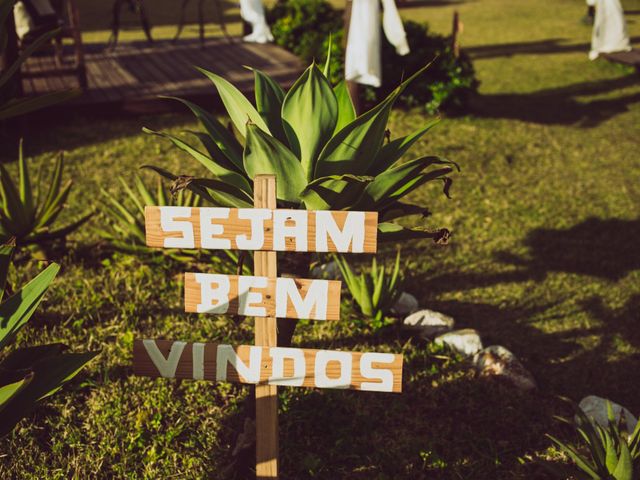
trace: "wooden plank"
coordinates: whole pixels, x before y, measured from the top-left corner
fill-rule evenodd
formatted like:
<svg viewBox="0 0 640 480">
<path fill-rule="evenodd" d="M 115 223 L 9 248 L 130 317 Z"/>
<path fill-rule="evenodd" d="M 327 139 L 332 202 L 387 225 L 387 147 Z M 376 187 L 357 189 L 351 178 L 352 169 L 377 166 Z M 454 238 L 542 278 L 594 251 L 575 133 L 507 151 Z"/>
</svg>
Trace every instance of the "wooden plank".
<svg viewBox="0 0 640 480">
<path fill-rule="evenodd" d="M 135 340 L 133 360 L 134 374 L 139 376 L 238 382 L 247 384 L 342 389 L 400 393 L 402 389 L 402 378 L 403 356 L 399 354 L 371 352 L 354 352 L 244 345 L 233 347 L 229 345 L 212 343 L 190 343 L 167 340 Z"/>
<path fill-rule="evenodd" d="M 377 212 L 288 210 L 284 209 L 235 209 L 212 207 L 165 207 L 147 206 L 145 210 L 146 244 L 151 247 L 180 248 L 198 248 L 279 251 L 375 253 L 377 248 Z"/>
<path fill-rule="evenodd" d="M 279 454 L 277 385 L 270 384 L 266 385 L 257 385 L 255 389 L 256 419 L 256 478 L 261 479 L 269 478 L 278 479 L 278 458 Z M 272 175 L 257 175 L 254 179 L 254 206 L 259 209 L 276 209 L 276 177 Z M 255 318 L 255 346 L 277 347 L 277 323 L 275 315 L 264 318 Z M 277 253 L 272 251 L 254 253 L 254 273 L 259 276 L 265 276 L 274 280 L 277 276 Z M 260 371 L 262 371 L 262 362 L 260 362 Z"/>
<path fill-rule="evenodd" d="M 632 50 L 624 52 L 604 53 L 600 54 L 608 60 L 612 62 L 619 63 L 640 68 L 640 50 Z"/>
<path fill-rule="evenodd" d="M 196 273 L 185 273 L 185 308 L 187 312 L 242 315 L 246 316 L 325 320 L 340 320 L 340 297 L 341 281 L 313 279 L 271 278 L 264 276 L 245 276 Z"/>
</svg>

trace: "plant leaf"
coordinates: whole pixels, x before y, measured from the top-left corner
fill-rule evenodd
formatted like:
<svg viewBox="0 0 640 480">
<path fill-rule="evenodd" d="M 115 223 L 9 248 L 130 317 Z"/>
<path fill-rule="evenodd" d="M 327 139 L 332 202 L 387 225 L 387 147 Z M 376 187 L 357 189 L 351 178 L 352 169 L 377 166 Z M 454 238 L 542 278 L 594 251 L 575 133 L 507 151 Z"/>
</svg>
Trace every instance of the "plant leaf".
<svg viewBox="0 0 640 480">
<path fill-rule="evenodd" d="M 285 97 L 285 93 L 278 83 L 266 74 L 260 70 L 251 68 L 254 73 L 255 95 L 256 106 L 257 110 L 267 125 L 273 136 L 286 145 L 288 145 L 288 140 L 283 128 L 283 124 L 281 116 L 282 106 Z"/>
<path fill-rule="evenodd" d="M 0 388 L 0 414 L 4 408 L 11 400 L 14 397 L 24 388 L 29 384 L 33 377 L 33 372 L 25 372 L 20 380 L 9 383 L 4 383 Z M 22 372 L 14 372 L 17 373 L 24 373 Z"/>
<path fill-rule="evenodd" d="M 275 138 L 265 133 L 255 125 L 249 124 L 247 128 L 247 135 L 244 153 L 244 166 L 251 179 L 260 174 L 276 174 L 277 197 L 282 200 L 296 204 L 300 203 L 300 194 L 306 185 L 306 178 L 300 162 L 291 151 Z"/>
<path fill-rule="evenodd" d="M 368 174 L 375 176 L 383 172 L 389 168 L 399 160 L 409 148 L 427 132 L 437 124 L 439 123 L 440 119 L 437 119 L 426 124 L 425 126 L 409 135 L 396 139 L 382 146 L 372 163 L 369 169 Z"/>
<path fill-rule="evenodd" d="M 366 187 L 373 179 L 373 177 L 359 176 L 347 174 L 319 178 L 310 182 L 300 194 L 301 199 L 304 201 L 307 209 L 314 210 L 336 210 L 347 209 L 356 204 L 364 192 Z"/>
<path fill-rule="evenodd" d="M 7 279 L 9 268 L 11 264 L 11 260 L 15 249 L 15 238 L 12 242 L 0 245 L 0 301 L 3 299 L 5 291 Z"/>
<path fill-rule="evenodd" d="M 271 133 L 262 117 L 256 109 L 238 89 L 225 79 L 220 76 L 201 68 L 197 67 L 195 68 L 209 78 L 213 82 L 234 125 L 243 137 L 246 137 L 246 127 L 248 120 L 255 124 L 266 133 Z"/>
<path fill-rule="evenodd" d="M 58 391 L 62 386 L 78 374 L 85 364 L 95 357 L 99 352 L 88 352 L 84 353 L 72 353 L 45 357 L 34 363 L 32 369 L 35 375 L 27 387 L 22 389 L 6 407 L 0 416 L 0 436 L 7 434 L 18 422 L 36 406 L 38 402 Z"/>
<path fill-rule="evenodd" d="M 52 263 L 44 270 L 17 292 L 0 305 L 0 350 L 11 341 L 17 332 L 30 318 L 36 309 L 48 287 L 55 277 L 61 267 L 58 264 Z"/>
<path fill-rule="evenodd" d="M 33 111 L 37 110 L 66 101 L 79 96 L 82 92 L 79 90 L 64 90 L 44 94 L 33 97 L 24 97 L 12 99 L 4 104 L 0 105 L 0 120 L 4 120 L 29 113 Z"/>
<path fill-rule="evenodd" d="M 626 442 L 623 438 L 620 442 L 620 453 L 618 462 L 616 467 L 613 473 L 613 477 L 617 480 L 633 480 L 633 466 L 632 461 L 628 447 Z"/>
<path fill-rule="evenodd" d="M 442 229 L 434 231 L 421 227 L 406 227 L 390 222 L 383 222 L 378 224 L 378 241 L 404 241 L 412 239 L 418 239 L 429 238 L 433 239 L 434 243 L 441 244 L 445 244 L 449 241 L 450 233 L 447 229 Z"/>
<path fill-rule="evenodd" d="M 233 134 L 218 121 L 216 117 L 197 105 L 187 100 L 176 97 L 167 96 L 162 98 L 171 99 L 180 102 L 190 109 L 205 129 L 209 139 L 208 143 L 204 145 L 212 158 L 223 166 L 228 169 L 235 170 L 239 173 L 243 173 L 242 156 L 242 147 Z M 204 143 L 203 139 L 198 135 L 200 139 Z"/>
<path fill-rule="evenodd" d="M 282 120 L 285 133 L 288 139 L 291 150 L 300 160 L 307 179 L 313 179 L 316 161 L 320 152 L 331 137 L 336 125 L 338 113 L 338 104 L 330 84 L 314 63 L 309 67 L 305 71 L 289 90 L 282 104 Z"/>
<path fill-rule="evenodd" d="M 355 108 L 345 81 L 341 80 L 333 89 L 338 105 L 338 115 L 334 135 L 347 125 L 354 121 L 356 117 Z"/>
<path fill-rule="evenodd" d="M 382 145 L 390 112 L 395 101 L 413 79 L 423 73 L 430 63 L 416 72 L 393 91 L 385 100 L 344 127 L 331 138 L 322 151 L 316 164 L 315 177 L 327 176 L 337 174 L 351 173 L 358 175 L 365 175 Z"/>
<path fill-rule="evenodd" d="M 391 168 L 377 176 L 367 187 L 359 205 L 368 208 L 377 208 L 390 203 L 399 199 L 427 181 L 443 176 L 452 171 L 450 166 L 430 172 L 427 177 L 421 174 L 422 170 L 432 165 L 453 165 L 453 163 L 434 156 L 426 156 L 405 163 L 396 167 Z"/>
<path fill-rule="evenodd" d="M 197 160 L 218 178 L 233 185 L 242 190 L 248 193 L 252 192 L 251 186 L 244 176 L 236 172 L 230 170 L 220 165 L 210 158 L 177 137 L 166 133 L 151 130 L 145 127 L 143 130 L 144 132 L 160 136 L 169 139 L 175 146 L 188 153 Z"/>
<path fill-rule="evenodd" d="M 588 463 L 588 461 L 581 457 L 574 449 L 567 445 L 561 442 L 558 439 L 548 434 L 546 436 L 552 440 L 555 444 L 571 458 L 581 470 L 590 476 L 595 480 L 599 480 L 602 478 L 600 476 L 594 468 L 594 466 Z"/>
<path fill-rule="evenodd" d="M 331 68 L 330 70 L 331 62 L 332 50 L 333 44 L 333 40 L 332 33 L 330 33 L 329 36 L 327 51 L 327 56 L 323 70 L 323 74 L 325 78 L 330 79 L 331 75 Z"/>
<path fill-rule="evenodd" d="M 34 210 L 33 193 L 27 165 L 23 152 L 23 139 L 20 139 L 19 146 L 19 156 L 18 160 L 19 170 L 19 180 L 20 184 L 19 189 L 20 200 L 23 206 L 25 216 L 29 219 L 29 223 L 33 222 Z"/>
</svg>

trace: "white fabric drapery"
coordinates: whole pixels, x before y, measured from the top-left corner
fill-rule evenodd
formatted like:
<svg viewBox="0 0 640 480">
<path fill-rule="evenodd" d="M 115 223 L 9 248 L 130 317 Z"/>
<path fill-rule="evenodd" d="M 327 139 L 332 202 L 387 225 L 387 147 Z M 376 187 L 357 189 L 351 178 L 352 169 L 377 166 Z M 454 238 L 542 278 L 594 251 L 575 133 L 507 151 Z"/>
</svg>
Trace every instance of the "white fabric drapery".
<svg viewBox="0 0 640 480">
<path fill-rule="evenodd" d="M 602 53 L 610 53 L 631 50 L 624 16 L 624 12 L 619 0 L 587 0 L 587 4 L 591 6 L 595 6 L 595 17 L 594 21 L 591 45 L 591 50 L 589 53 L 589 59 L 594 60 Z"/>
<path fill-rule="evenodd" d="M 348 39 L 345 56 L 345 79 L 357 83 L 379 87 L 381 83 L 381 49 L 380 26 L 380 0 L 353 0 L 351 14 Z M 394 0 L 381 0 L 384 12 L 382 22 L 385 36 L 394 47 L 399 55 L 405 55 L 409 53 L 409 48 L 406 38 L 406 34 Z"/>
<path fill-rule="evenodd" d="M 265 17 L 264 8 L 261 0 L 240 0 L 240 12 L 242 19 L 252 25 L 252 33 L 244 37 L 244 41 L 259 43 L 265 43 L 273 41 L 273 37 Z"/>
</svg>

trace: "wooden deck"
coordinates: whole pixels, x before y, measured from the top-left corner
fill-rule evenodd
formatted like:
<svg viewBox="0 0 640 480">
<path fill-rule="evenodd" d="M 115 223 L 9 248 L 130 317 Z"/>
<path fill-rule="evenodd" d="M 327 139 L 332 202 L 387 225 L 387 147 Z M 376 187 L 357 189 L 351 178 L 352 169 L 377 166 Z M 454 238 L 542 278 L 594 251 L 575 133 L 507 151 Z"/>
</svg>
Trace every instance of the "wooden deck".
<svg viewBox="0 0 640 480">
<path fill-rule="evenodd" d="M 602 54 L 603 57 L 612 62 L 616 63 L 620 63 L 626 65 L 635 67 L 638 72 L 640 72 L 640 50 L 636 49 L 626 52 L 618 52 L 614 53 Z"/>
<path fill-rule="evenodd" d="M 104 45 L 90 44 L 85 46 L 85 59 L 89 87 L 81 96 L 64 105 L 76 104 L 84 106 L 114 104 L 119 107 L 135 109 L 145 104 L 158 102 L 158 95 L 189 97 L 216 96 L 213 84 L 192 66 L 200 66 L 223 76 L 245 93 L 253 91 L 254 84 L 253 73 L 242 66 L 247 65 L 260 69 L 270 75 L 284 86 L 292 84 L 302 70 L 301 62 L 292 54 L 274 45 L 260 45 L 243 42 L 239 39 L 212 38 L 206 40 L 203 47 L 197 39 L 182 40 L 175 44 L 168 41 L 157 41 L 152 45 L 142 42 L 119 44 L 115 51 L 107 51 Z M 42 75 L 37 73 L 51 69 L 54 64 L 53 56 L 37 56 L 28 60 L 22 70 L 36 75 L 23 78 L 23 90 L 26 95 L 38 94 L 70 88 L 79 88 L 77 78 L 69 75 Z"/>
</svg>

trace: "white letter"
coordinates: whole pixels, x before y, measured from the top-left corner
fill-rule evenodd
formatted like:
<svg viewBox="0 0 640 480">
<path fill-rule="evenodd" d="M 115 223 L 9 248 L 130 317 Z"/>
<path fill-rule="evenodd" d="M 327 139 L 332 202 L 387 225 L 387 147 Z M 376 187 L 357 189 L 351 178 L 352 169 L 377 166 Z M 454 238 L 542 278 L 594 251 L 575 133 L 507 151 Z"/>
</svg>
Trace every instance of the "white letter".
<svg viewBox="0 0 640 480">
<path fill-rule="evenodd" d="M 289 278 L 277 278 L 276 283 L 276 317 L 281 318 L 287 318 L 288 299 L 292 302 L 298 318 L 320 320 L 326 320 L 329 282 L 325 280 L 313 280 L 308 289 L 304 300 L 296 285 L 295 279 Z M 314 316 L 310 313 L 314 309 Z"/>
<path fill-rule="evenodd" d="M 216 357 L 216 381 L 227 381 L 227 363 L 231 364 L 244 382 L 249 383 L 257 384 L 260 379 L 262 347 L 256 346 L 249 347 L 250 351 L 249 366 L 245 365 L 230 345 L 218 345 Z"/>
<path fill-rule="evenodd" d="M 340 388 L 344 389 L 349 388 L 351 382 L 352 364 L 352 356 L 350 352 L 330 351 L 318 351 L 315 358 L 315 383 L 318 388 Z M 340 374 L 339 378 L 329 378 L 326 371 L 327 364 L 332 361 L 340 362 Z"/>
<path fill-rule="evenodd" d="M 229 219 L 230 208 L 210 207 L 200 208 L 201 244 L 202 248 L 215 249 L 231 249 L 231 242 L 229 239 L 219 238 L 213 238 L 214 235 L 220 235 L 224 233 L 224 226 L 217 224 L 212 224 L 212 219 Z"/>
<path fill-rule="evenodd" d="M 200 380 L 204 379 L 204 353 L 205 343 L 192 343 L 192 353 L 193 375 L 193 379 Z"/>
<path fill-rule="evenodd" d="M 251 288 L 268 288 L 268 281 L 267 277 L 246 276 L 238 276 L 238 291 L 239 301 L 238 314 L 243 316 L 266 317 L 267 315 L 266 308 L 261 306 L 251 305 L 254 304 L 259 304 L 263 302 L 263 294 L 259 292 L 251 292 Z"/>
<path fill-rule="evenodd" d="M 308 251 L 307 236 L 308 214 L 306 210 L 298 210 L 278 209 L 274 210 L 273 231 L 273 249 L 276 251 L 285 251 L 285 237 L 295 237 L 295 251 Z M 286 225 L 288 220 L 293 221 L 295 225 L 291 226 Z"/>
<path fill-rule="evenodd" d="M 149 357 L 150 358 L 162 377 L 169 378 L 174 378 L 179 361 L 185 346 L 186 346 L 186 342 L 176 341 L 172 343 L 168 358 L 165 358 L 160 351 L 155 341 L 151 339 L 144 339 L 143 344 Z"/>
<path fill-rule="evenodd" d="M 173 248 L 195 248 L 193 226 L 190 220 L 177 221 L 173 220 L 177 217 L 191 217 L 191 207 L 160 207 L 160 222 L 163 233 L 182 232 L 182 237 L 172 237 L 164 238 L 164 247 Z"/>
<path fill-rule="evenodd" d="M 338 252 L 345 252 L 362 253 L 364 249 L 365 217 L 365 212 L 348 212 L 346 218 L 342 231 L 337 225 L 331 211 L 316 211 L 316 252 L 328 252 L 328 236 L 331 238 Z M 351 243 L 351 250 L 348 249 Z"/>
<path fill-rule="evenodd" d="M 196 307 L 197 313 L 206 313 L 223 314 L 227 312 L 229 307 L 229 302 L 230 284 L 229 277 L 225 275 L 215 274 L 194 273 L 195 281 L 201 285 L 201 298 L 200 302 Z M 216 284 L 217 288 L 212 288 L 212 283 Z"/>
<path fill-rule="evenodd" d="M 360 359 L 360 372 L 362 376 L 368 379 L 378 379 L 382 382 L 362 382 L 360 389 L 363 390 L 383 392 L 393 392 L 393 372 L 388 369 L 376 369 L 372 367 L 372 363 L 393 363 L 395 355 L 388 353 L 371 353 L 363 353 Z"/>
<path fill-rule="evenodd" d="M 272 374 L 268 381 L 270 385 L 291 386 L 302 386 L 304 381 L 306 369 L 306 364 L 303 350 L 294 348 L 271 347 L 270 354 L 272 358 Z M 284 362 L 285 358 L 293 359 L 294 372 L 292 377 L 284 378 Z"/>
<path fill-rule="evenodd" d="M 236 244 L 238 249 L 243 250 L 260 250 L 264 244 L 264 221 L 271 218 L 271 210 L 267 209 L 250 209 L 245 208 L 241 209 L 238 209 L 238 219 L 249 219 L 251 222 L 251 228 L 252 236 L 249 240 L 246 234 L 236 235 Z"/>
</svg>

